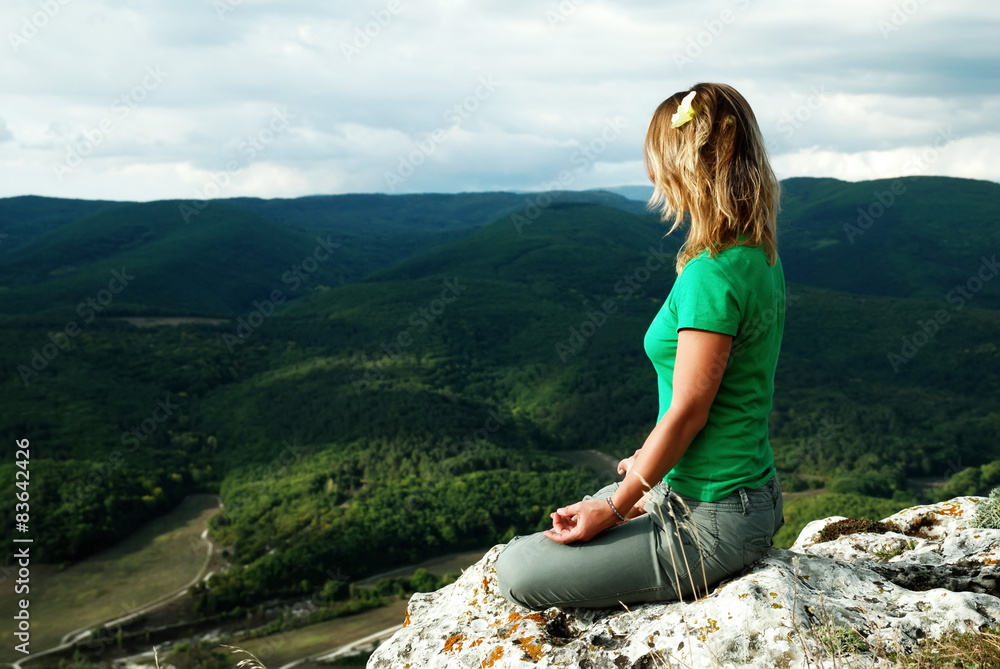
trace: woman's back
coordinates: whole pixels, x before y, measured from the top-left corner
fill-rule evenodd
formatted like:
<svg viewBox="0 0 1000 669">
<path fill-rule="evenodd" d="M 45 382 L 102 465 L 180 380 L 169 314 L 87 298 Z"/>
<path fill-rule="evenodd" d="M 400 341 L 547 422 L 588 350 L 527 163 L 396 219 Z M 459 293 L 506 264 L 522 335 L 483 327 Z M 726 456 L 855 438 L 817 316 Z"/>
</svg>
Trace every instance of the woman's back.
<svg viewBox="0 0 1000 669">
<path fill-rule="evenodd" d="M 783 332 L 785 312 L 785 283 L 780 257 L 771 266 L 762 248 L 737 244 L 711 257 L 706 251 L 689 261 L 645 335 L 644 346 L 657 372 L 659 399 L 658 421 L 670 407 L 678 329 L 691 328 L 730 334 L 734 339 L 726 364 L 716 364 L 703 372 L 707 376 L 722 377 L 706 424 L 665 480 L 680 493 L 706 502 L 721 499 L 740 487 L 759 488 L 773 473 L 773 456 L 768 439 L 767 417 L 771 409 L 775 371 Z"/>
</svg>

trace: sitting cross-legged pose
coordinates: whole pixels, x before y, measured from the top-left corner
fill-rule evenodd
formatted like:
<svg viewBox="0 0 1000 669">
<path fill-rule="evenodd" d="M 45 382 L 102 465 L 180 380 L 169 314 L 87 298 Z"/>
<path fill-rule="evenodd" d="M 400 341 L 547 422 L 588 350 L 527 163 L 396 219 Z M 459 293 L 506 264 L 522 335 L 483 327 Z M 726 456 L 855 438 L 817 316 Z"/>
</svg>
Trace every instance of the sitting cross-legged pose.
<svg viewBox="0 0 1000 669">
<path fill-rule="evenodd" d="M 768 420 L 785 317 L 785 281 L 777 251 L 775 222 L 781 189 L 769 163 L 757 121 L 746 99 L 729 85 L 704 83 L 665 99 L 652 116 L 644 143 L 644 164 L 655 187 L 650 206 L 661 206 L 664 220 L 673 220 L 672 233 L 687 220 L 690 226 L 676 259 L 676 281 L 645 335 L 644 346 L 656 372 L 659 401 L 658 420 L 639 450 L 618 465 L 622 480 L 551 514 L 553 528 L 537 534 L 515 537 L 498 556 L 495 573 L 503 596 L 526 607 L 612 607 L 621 604 L 676 600 L 706 595 L 710 588 L 765 555 L 783 521 L 782 502 L 768 437 Z"/>
</svg>

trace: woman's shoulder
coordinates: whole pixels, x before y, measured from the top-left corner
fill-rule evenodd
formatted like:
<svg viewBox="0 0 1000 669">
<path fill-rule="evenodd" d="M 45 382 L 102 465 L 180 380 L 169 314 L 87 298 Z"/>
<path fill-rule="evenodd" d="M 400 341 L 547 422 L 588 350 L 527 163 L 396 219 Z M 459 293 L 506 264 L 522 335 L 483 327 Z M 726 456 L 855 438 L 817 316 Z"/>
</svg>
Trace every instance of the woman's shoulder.
<svg viewBox="0 0 1000 669">
<path fill-rule="evenodd" d="M 701 263 L 706 266 L 713 266 L 723 271 L 745 271 L 752 267 L 768 261 L 766 252 L 763 247 L 744 244 L 735 244 L 715 253 L 710 253 L 707 248 L 688 262 L 685 269 L 695 263 Z"/>
<path fill-rule="evenodd" d="M 760 267 L 771 267 L 780 263 L 777 250 L 774 251 L 774 263 L 769 256 L 767 249 L 762 245 L 755 245 L 740 243 L 727 248 L 715 255 L 715 259 L 719 262 L 730 266 L 741 265 L 750 265 Z"/>
</svg>

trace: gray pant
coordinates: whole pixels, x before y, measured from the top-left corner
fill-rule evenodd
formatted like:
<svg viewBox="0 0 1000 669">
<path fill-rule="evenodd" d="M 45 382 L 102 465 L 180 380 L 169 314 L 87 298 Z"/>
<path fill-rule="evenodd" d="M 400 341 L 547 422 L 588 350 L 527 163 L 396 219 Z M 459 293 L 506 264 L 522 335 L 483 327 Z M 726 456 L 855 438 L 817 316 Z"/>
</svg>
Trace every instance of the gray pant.
<svg viewBox="0 0 1000 669">
<path fill-rule="evenodd" d="M 763 556 L 772 544 L 772 538 L 783 523 L 782 491 L 774 477 L 755 491 L 743 488 L 716 502 L 703 502 L 680 494 L 661 483 L 653 488 L 651 498 L 645 507 L 647 513 L 604 532 L 588 542 L 561 545 L 539 534 L 515 537 L 498 556 L 495 568 L 501 591 L 506 598 L 525 607 L 540 609 L 552 606 L 577 607 L 614 607 L 622 604 L 689 599 L 706 595 L 710 588 Z M 608 498 L 619 484 L 615 483 L 587 498 Z"/>
</svg>

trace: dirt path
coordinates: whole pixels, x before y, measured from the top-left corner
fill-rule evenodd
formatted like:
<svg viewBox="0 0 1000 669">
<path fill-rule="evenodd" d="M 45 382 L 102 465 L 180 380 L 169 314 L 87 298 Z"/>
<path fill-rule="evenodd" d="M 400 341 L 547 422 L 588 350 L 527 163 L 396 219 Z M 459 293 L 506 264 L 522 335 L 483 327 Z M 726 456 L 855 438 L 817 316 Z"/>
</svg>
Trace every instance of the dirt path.
<svg viewBox="0 0 1000 669">
<path fill-rule="evenodd" d="M 22 664 L 50 654 L 71 648 L 75 644 L 90 637 L 94 628 L 108 629 L 115 628 L 137 617 L 151 612 L 173 600 L 184 596 L 191 586 L 206 578 L 209 566 L 215 553 L 215 545 L 208 539 L 207 524 L 199 537 L 207 553 L 197 575 L 183 586 L 140 605 L 131 610 L 127 615 L 117 617 L 111 620 L 96 621 L 68 632 L 61 639 L 59 644 L 39 652 L 34 652 L 9 664 L 15 669 L 22 669 Z M 213 495 L 218 509 L 222 507 L 221 498 Z"/>
<path fill-rule="evenodd" d="M 397 631 L 403 627 L 403 623 L 401 623 L 340 646 L 331 650 L 326 650 L 282 665 L 277 669 L 291 669 L 302 664 L 314 662 L 323 662 L 327 663 L 333 660 L 359 652 L 375 642 L 381 643 L 388 639 Z"/>
<path fill-rule="evenodd" d="M 318 652 L 313 652 L 279 666 L 278 669 L 292 669 L 304 664 L 327 663 L 338 658 L 358 652 L 377 641 L 385 641 L 403 626 L 401 622 L 372 633 L 364 633 L 369 626 L 361 626 L 352 633 L 344 634 L 350 640 L 332 647 L 327 647 Z M 489 548 L 456 553 L 425 561 L 421 563 L 388 571 L 357 582 L 358 585 L 372 585 L 382 578 L 411 575 L 416 569 L 423 568 L 439 575 L 463 570 L 480 560 Z M 362 623 L 365 617 L 374 614 L 378 615 L 378 609 L 371 614 L 364 613 L 351 617 Z M 364 635 L 359 638 L 351 638 L 359 635 Z"/>
</svg>

